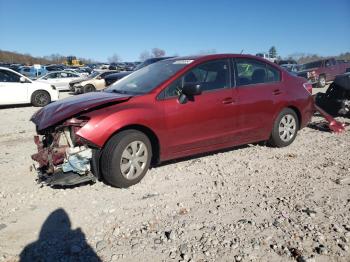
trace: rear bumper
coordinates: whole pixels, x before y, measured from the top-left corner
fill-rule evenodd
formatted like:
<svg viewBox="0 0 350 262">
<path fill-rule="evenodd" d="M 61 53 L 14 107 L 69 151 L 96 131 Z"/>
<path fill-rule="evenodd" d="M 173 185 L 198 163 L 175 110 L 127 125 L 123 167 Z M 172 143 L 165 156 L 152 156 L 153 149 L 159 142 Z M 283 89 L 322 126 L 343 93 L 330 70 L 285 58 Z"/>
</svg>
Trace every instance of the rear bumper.
<svg viewBox="0 0 350 262">
<path fill-rule="evenodd" d="M 312 117 L 314 114 L 316 110 L 314 105 L 314 101 L 313 96 L 310 95 L 307 105 L 305 106 L 303 111 L 302 114 L 301 118 L 300 129 L 304 128 L 305 127 L 311 122 Z"/>
</svg>

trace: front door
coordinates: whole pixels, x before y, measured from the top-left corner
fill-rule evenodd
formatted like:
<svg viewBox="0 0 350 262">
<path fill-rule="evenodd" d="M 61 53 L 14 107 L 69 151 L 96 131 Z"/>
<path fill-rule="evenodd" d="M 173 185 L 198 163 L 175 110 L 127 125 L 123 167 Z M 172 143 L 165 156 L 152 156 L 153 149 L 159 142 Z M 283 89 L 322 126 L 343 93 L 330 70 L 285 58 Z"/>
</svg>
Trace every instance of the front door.
<svg viewBox="0 0 350 262">
<path fill-rule="evenodd" d="M 0 104 L 8 104 L 25 103 L 29 102 L 28 95 L 28 85 L 32 83 L 21 83 L 20 80 L 20 75 L 17 74 L 7 70 L 0 70 Z"/>
<path fill-rule="evenodd" d="M 192 69 L 183 76 L 176 80 L 165 89 L 162 94 L 163 98 L 159 102 L 164 104 L 164 123 L 166 135 L 165 140 L 166 148 L 167 152 L 163 152 L 166 159 L 169 156 L 184 155 L 186 151 L 197 150 L 201 148 L 204 150 L 222 144 L 228 143 L 233 140 L 234 128 L 234 122 L 237 114 L 234 102 L 234 91 L 230 83 L 230 67 L 229 60 L 217 60 L 201 64 Z M 197 83 L 201 85 L 202 93 L 183 104 L 179 103 L 178 98 L 182 88 L 187 83 Z"/>
</svg>

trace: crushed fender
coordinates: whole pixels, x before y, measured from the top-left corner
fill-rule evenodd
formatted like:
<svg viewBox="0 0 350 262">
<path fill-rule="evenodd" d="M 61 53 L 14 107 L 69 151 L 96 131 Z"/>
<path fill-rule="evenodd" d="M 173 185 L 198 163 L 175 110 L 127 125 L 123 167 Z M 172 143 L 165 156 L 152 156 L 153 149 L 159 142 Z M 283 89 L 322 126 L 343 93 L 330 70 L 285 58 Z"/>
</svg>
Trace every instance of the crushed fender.
<svg viewBox="0 0 350 262">
<path fill-rule="evenodd" d="M 37 162 L 36 170 L 38 171 L 38 182 L 46 184 L 50 186 L 71 186 L 89 182 L 95 182 L 97 179 L 91 171 L 92 149 L 80 138 L 75 133 L 75 132 L 83 122 L 69 120 L 65 123 L 57 127 L 52 131 L 40 136 L 36 135 L 34 139 L 38 152 L 32 155 L 32 159 Z"/>
<path fill-rule="evenodd" d="M 328 123 L 328 126 L 331 131 L 335 133 L 341 133 L 345 131 L 345 124 L 340 122 L 333 118 L 333 117 L 318 106 L 315 104 L 314 103 L 315 110 L 321 114 L 321 116 L 325 118 Z"/>
</svg>

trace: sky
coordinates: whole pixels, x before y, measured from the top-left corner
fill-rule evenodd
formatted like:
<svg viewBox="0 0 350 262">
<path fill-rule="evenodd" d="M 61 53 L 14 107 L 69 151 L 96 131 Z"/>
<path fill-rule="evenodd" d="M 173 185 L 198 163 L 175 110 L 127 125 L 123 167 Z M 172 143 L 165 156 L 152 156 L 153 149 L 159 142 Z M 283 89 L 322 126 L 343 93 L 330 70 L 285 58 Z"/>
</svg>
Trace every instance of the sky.
<svg viewBox="0 0 350 262">
<path fill-rule="evenodd" d="M 240 1 L 236 0 L 118 0 L 110 1 L 104 0 L 92 1 L 74 0 L 46 1 L 40 0 L 31 1 L 21 0 L 0 0 L 0 49 L 40 56 L 53 54 L 72 55 L 100 61 L 105 61 L 114 54 L 119 55 L 123 61 L 137 61 L 142 52 L 157 47 L 165 50 L 167 55 L 190 55 L 208 52 L 225 53 L 244 53 L 255 54 L 259 52 L 267 52 L 271 46 L 275 46 L 278 54 L 284 57 L 297 53 L 316 54 L 328 56 L 350 51 L 350 0 L 261 0 Z"/>
</svg>

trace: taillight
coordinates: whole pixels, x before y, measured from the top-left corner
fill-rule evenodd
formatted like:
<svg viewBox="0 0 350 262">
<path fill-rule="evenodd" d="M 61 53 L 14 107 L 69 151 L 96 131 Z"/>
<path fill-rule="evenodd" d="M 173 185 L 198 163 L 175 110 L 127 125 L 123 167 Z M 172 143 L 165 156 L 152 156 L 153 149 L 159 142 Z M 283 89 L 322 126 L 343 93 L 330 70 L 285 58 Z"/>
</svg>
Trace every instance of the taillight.
<svg viewBox="0 0 350 262">
<path fill-rule="evenodd" d="M 311 95 L 312 93 L 312 84 L 310 83 L 304 83 L 303 86 Z"/>
</svg>

